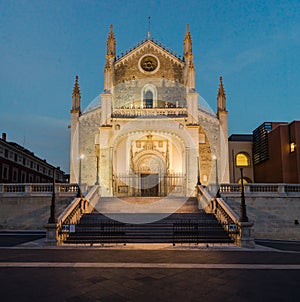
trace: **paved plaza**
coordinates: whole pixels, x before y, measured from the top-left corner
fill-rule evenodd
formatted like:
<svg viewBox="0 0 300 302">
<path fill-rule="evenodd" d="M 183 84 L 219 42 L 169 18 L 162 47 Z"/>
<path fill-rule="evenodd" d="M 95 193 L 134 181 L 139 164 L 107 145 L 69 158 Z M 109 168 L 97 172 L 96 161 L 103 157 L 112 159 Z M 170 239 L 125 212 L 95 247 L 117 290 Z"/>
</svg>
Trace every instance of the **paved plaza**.
<svg viewBox="0 0 300 302">
<path fill-rule="evenodd" d="M 255 250 L 246 250 L 231 246 L 215 246 L 211 247 L 201 246 L 140 246 L 68 247 L 45 247 L 41 238 L 36 241 L 26 242 L 24 234 L 18 234 L 18 240 L 13 244 L 12 239 L 1 234 L 0 260 L 1 301 L 183 301 L 297 301 L 300 296 L 300 253 L 296 251 L 284 251 L 258 245 Z M 32 240 L 32 236 L 40 236 L 32 233 L 28 239 Z M 288 242 L 282 244 L 287 250 Z"/>
</svg>

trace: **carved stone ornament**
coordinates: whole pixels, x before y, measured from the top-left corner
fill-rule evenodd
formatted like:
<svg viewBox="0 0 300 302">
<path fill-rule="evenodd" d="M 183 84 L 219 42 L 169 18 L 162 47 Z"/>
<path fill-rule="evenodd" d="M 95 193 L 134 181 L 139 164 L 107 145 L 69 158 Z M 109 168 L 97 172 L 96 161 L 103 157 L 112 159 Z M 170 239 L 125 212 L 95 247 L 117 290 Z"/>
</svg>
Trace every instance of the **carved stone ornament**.
<svg viewBox="0 0 300 302">
<path fill-rule="evenodd" d="M 154 72 L 158 67 L 159 63 L 157 58 L 151 55 L 147 55 L 143 57 L 142 57 L 140 61 L 140 66 L 143 71 L 148 72 Z"/>
</svg>

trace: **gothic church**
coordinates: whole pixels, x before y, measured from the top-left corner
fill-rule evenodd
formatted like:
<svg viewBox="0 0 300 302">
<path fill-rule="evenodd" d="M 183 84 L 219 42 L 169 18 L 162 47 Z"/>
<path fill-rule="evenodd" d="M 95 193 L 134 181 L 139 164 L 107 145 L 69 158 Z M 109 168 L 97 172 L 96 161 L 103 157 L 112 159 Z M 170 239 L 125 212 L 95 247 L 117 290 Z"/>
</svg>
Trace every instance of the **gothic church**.
<svg viewBox="0 0 300 302">
<path fill-rule="evenodd" d="M 199 107 L 199 95 L 196 89 L 194 58 L 191 35 L 187 24 L 183 45 L 183 56 L 179 57 L 151 38 L 149 32 L 147 38 L 121 56 L 117 58 L 116 43 L 112 25 L 107 40 L 106 63 L 104 69 L 104 89 L 97 107 L 82 112 L 80 104 L 81 98 L 77 76 L 72 95 L 71 124 L 70 181 L 86 185 L 100 184 L 101 196 L 189 196 L 194 194 L 196 184 L 200 182 L 205 185 L 221 182 L 229 182 L 228 147 L 228 113 L 226 109 L 226 98 L 221 77 L 217 97 L 217 110 L 216 115 Z"/>
</svg>

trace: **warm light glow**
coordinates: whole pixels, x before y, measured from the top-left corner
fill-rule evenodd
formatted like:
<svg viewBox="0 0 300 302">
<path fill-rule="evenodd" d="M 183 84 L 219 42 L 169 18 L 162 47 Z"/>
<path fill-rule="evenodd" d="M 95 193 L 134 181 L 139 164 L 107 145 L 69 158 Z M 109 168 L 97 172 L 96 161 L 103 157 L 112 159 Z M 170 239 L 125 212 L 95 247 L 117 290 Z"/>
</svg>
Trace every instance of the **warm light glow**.
<svg viewBox="0 0 300 302">
<path fill-rule="evenodd" d="M 80 159 L 84 159 L 85 157 L 84 153 L 83 155 L 82 153 L 80 156 Z"/>
<path fill-rule="evenodd" d="M 250 166 L 250 158 L 248 154 L 242 153 L 238 153 L 236 156 L 236 166 L 244 167 L 249 166 Z"/>
<path fill-rule="evenodd" d="M 217 159 L 217 156 L 216 155 L 212 155 L 212 159 L 215 160 Z"/>
<path fill-rule="evenodd" d="M 294 152 L 296 147 L 295 143 L 293 141 L 290 145 L 290 152 Z"/>
<path fill-rule="evenodd" d="M 248 182 L 244 177 L 243 180 L 243 184 L 248 184 Z M 241 179 L 239 179 L 238 182 L 238 184 L 241 184 Z"/>
</svg>

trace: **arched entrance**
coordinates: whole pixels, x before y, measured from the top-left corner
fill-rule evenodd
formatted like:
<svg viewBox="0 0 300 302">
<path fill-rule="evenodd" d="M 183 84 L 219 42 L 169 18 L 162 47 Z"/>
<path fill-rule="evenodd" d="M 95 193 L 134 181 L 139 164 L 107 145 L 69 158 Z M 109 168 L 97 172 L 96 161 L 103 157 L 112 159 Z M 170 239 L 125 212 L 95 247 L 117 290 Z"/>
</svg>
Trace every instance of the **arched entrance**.
<svg viewBox="0 0 300 302">
<path fill-rule="evenodd" d="M 166 173 L 166 166 L 165 159 L 158 153 L 154 151 L 149 151 L 151 152 L 144 151 L 135 158 L 133 159 L 134 163 L 134 170 L 135 174 L 140 176 L 140 192 L 141 196 L 154 196 L 165 195 L 164 191 L 164 187 L 161 186 L 161 182 L 162 182 Z"/>
<path fill-rule="evenodd" d="M 166 196 L 170 194 L 180 196 L 185 195 L 186 190 L 185 159 L 185 151 L 182 147 L 181 143 L 176 137 L 158 133 L 135 132 L 120 138 L 115 146 L 113 154 L 113 195 L 118 196 Z"/>
</svg>

